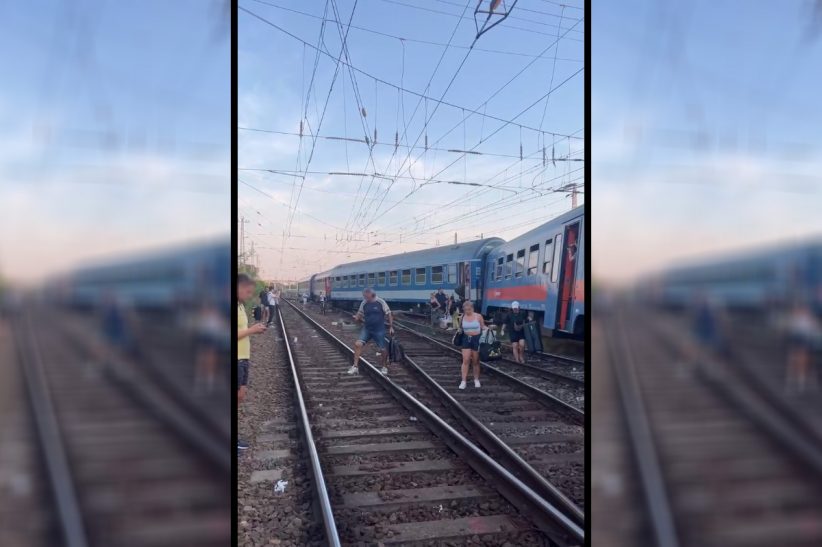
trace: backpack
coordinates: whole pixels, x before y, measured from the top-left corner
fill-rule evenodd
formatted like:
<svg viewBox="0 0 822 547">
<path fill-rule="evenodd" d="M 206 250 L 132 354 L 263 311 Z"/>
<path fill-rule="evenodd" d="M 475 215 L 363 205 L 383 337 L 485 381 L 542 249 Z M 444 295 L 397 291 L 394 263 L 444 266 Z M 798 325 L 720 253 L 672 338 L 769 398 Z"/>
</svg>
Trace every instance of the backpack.
<svg viewBox="0 0 822 547">
<path fill-rule="evenodd" d="M 395 337 L 389 338 L 388 349 L 388 359 L 390 363 L 401 363 L 405 355 L 404 349 L 399 341 Z"/>
<path fill-rule="evenodd" d="M 262 311 L 260 307 L 256 305 L 253 309 L 253 316 L 256 321 L 257 321 L 261 320 L 262 316 Z"/>
</svg>

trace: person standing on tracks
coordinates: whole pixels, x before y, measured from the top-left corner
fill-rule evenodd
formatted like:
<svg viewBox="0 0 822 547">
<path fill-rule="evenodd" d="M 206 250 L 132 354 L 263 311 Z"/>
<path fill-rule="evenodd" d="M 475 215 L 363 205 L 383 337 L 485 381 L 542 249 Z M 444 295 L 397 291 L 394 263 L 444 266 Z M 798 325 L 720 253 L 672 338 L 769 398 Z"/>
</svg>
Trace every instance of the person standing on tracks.
<svg viewBox="0 0 822 547">
<path fill-rule="evenodd" d="M 271 326 L 276 317 L 277 307 L 279 304 L 279 298 L 278 291 L 276 291 L 275 286 L 271 285 L 269 288 L 267 295 L 268 307 L 268 317 L 267 326 Z"/>
<path fill-rule="evenodd" d="M 501 334 L 504 335 L 507 327 L 509 332 L 509 336 L 515 361 L 522 364 L 525 364 L 525 334 L 524 330 L 527 317 L 526 313 L 520 309 L 520 305 L 518 301 L 514 301 L 511 305 L 512 310 L 502 327 Z"/>
<path fill-rule="evenodd" d="M 260 306 L 261 314 L 260 321 L 264 324 L 269 324 L 269 294 L 268 290 L 264 287 L 259 294 Z"/>
<path fill-rule="evenodd" d="M 326 314 L 326 298 L 325 291 L 321 291 L 319 297 L 320 306 L 321 310 L 321 314 L 324 315 Z"/>
<path fill-rule="evenodd" d="M 822 335 L 819 324 L 808 306 L 801 302 L 795 302 L 787 323 L 787 343 L 788 347 L 785 390 L 790 393 L 804 393 L 809 387 L 814 389 L 818 387 L 817 383 L 818 379 L 812 373 L 811 363 L 814 352 L 820 345 Z"/>
<path fill-rule="evenodd" d="M 437 327 L 438 322 L 441 315 L 441 306 L 436 296 L 436 293 L 432 292 L 429 299 L 430 309 L 431 325 L 432 329 Z"/>
<path fill-rule="evenodd" d="M 249 336 L 265 332 L 266 326 L 261 322 L 248 327 L 248 317 L 243 302 L 251 298 L 255 287 L 255 281 L 247 274 L 241 273 L 237 277 L 237 313 L 238 335 L 237 353 L 238 363 L 238 394 L 237 398 L 238 404 L 242 404 L 246 393 L 249 375 L 251 349 Z M 244 450 L 248 448 L 248 444 L 244 441 L 238 439 L 237 450 Z"/>
<path fill-rule="evenodd" d="M 461 379 L 459 386 L 459 390 L 464 390 L 466 386 L 469 365 L 473 367 L 474 388 L 480 388 L 481 386 L 479 378 L 480 374 L 480 365 L 479 350 L 480 338 L 483 331 L 487 329 L 482 315 L 475 312 L 471 301 L 466 301 L 463 305 L 463 314 L 460 327 L 463 332 Z"/>
<path fill-rule="evenodd" d="M 357 312 L 353 317 L 357 322 L 364 322 L 359 338 L 355 343 L 355 355 L 352 367 L 348 370 L 347 374 L 357 374 L 359 361 L 364 347 L 369 340 L 373 340 L 380 350 L 382 365 L 381 373 L 388 375 L 387 354 L 385 344 L 385 323 L 387 318 L 389 325 L 389 334 L 394 335 L 393 320 L 390 308 L 384 300 L 378 297 L 372 288 L 368 287 L 363 290 L 363 299 Z"/>
</svg>

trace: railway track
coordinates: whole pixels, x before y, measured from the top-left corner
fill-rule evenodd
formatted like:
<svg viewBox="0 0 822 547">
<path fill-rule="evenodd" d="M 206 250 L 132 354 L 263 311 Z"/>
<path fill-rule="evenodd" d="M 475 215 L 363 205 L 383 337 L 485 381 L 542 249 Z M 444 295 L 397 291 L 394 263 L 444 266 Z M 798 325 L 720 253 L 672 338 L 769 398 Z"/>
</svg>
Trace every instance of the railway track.
<svg viewBox="0 0 822 547">
<path fill-rule="evenodd" d="M 523 373 L 557 383 L 573 387 L 580 387 L 584 392 L 585 376 L 585 365 L 584 360 L 569 356 L 543 352 L 528 353 L 526 364 L 519 363 L 513 359 L 513 355 L 510 343 L 502 342 L 501 345 L 504 352 L 501 361 L 514 368 L 521 369 Z M 410 312 L 397 313 L 400 323 L 410 327 L 405 318 L 411 319 L 413 324 L 427 329 L 429 334 L 438 339 L 449 340 L 454 331 L 444 331 L 437 329 L 431 329 L 429 323 L 424 316 Z"/>
<path fill-rule="evenodd" d="M 584 380 L 549 370 L 542 366 L 525 363 L 519 363 L 511 359 L 503 358 L 490 364 L 495 370 L 503 370 L 507 374 L 530 385 L 550 394 L 577 409 L 584 410 L 585 402 L 585 385 Z M 450 339 L 443 336 L 430 336 L 423 332 L 415 325 L 411 325 L 400 320 L 395 320 L 395 324 L 407 331 L 443 343 L 450 344 Z"/>
<path fill-rule="evenodd" d="M 36 328 L 29 310 L 15 320 L 13 328 L 19 365 L 24 376 L 38 448 L 45 465 L 52 513 L 59 540 L 52 543 L 73 546 L 98 545 L 102 546 L 225 545 L 230 539 L 230 451 L 125 360 L 102 365 L 93 340 L 60 327 Z"/>
<path fill-rule="evenodd" d="M 398 385 L 363 358 L 358 376 L 345 374 L 354 352 L 317 322 L 287 305 L 282 306 L 283 351 L 289 355 L 304 408 L 298 412 L 310 421 L 317 453 L 312 459 L 318 490 L 315 506 L 324 507 L 319 484 L 327 485 L 328 508 L 321 512 L 334 520 L 324 528 L 337 530 L 341 543 L 457 544 L 560 545 L 578 545 L 584 542 L 582 531 L 558 509 L 470 442 L 463 427 L 450 425 L 437 415 L 446 412 L 422 383 Z"/>
<path fill-rule="evenodd" d="M 686 366 L 682 355 L 688 353 L 682 332 L 665 325 L 653 312 L 631 310 L 611 317 L 606 335 L 617 380 L 634 465 L 642 488 L 643 507 L 648 516 L 648 537 L 660 546 L 740 546 L 779 545 L 806 546 L 822 544 L 822 449 L 804 434 L 803 429 L 758 395 L 736 369 L 702 355 L 700 365 Z M 639 325 L 642 336 L 633 335 Z"/>
</svg>

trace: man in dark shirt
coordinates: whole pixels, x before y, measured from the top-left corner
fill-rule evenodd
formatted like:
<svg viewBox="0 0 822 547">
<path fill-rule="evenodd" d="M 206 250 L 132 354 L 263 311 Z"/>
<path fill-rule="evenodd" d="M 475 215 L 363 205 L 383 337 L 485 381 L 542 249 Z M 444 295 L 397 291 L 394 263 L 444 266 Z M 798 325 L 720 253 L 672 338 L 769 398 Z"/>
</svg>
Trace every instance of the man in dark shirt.
<svg viewBox="0 0 822 547">
<path fill-rule="evenodd" d="M 436 299 L 440 305 L 441 309 L 446 310 L 447 310 L 446 304 L 447 302 L 447 297 L 444 292 L 444 291 L 441 287 L 436 294 Z"/>
<path fill-rule="evenodd" d="M 505 323 L 502 328 L 502 336 L 507 328 L 509 332 L 509 338 L 511 342 L 514 359 L 519 363 L 525 363 L 525 339 L 524 326 L 527 319 L 526 312 L 520 310 L 519 302 L 515 301 L 511 304 L 512 311 L 508 316 Z"/>
<path fill-rule="evenodd" d="M 357 313 L 352 317 L 358 322 L 365 322 L 359 338 L 355 343 L 355 353 L 353 366 L 348 370 L 348 374 L 357 374 L 360 357 L 364 347 L 371 339 L 381 349 L 382 373 L 387 375 L 387 354 L 385 350 L 385 321 L 388 320 L 390 335 L 394 334 L 392 314 L 386 302 L 377 296 L 374 290 L 366 287 L 363 291 L 363 299 Z"/>
</svg>

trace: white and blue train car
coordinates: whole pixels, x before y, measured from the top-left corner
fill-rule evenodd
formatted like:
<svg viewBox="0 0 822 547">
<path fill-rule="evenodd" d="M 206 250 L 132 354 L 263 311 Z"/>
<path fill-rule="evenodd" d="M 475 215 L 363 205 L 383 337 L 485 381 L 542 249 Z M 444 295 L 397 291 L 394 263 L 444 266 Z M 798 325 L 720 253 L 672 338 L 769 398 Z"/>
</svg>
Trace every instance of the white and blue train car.
<svg viewBox="0 0 822 547">
<path fill-rule="evenodd" d="M 764 249 L 738 253 L 667 270 L 654 280 L 655 298 L 662 304 L 673 307 L 689 307 L 702 298 L 708 298 L 716 303 L 729 308 L 763 309 L 775 306 L 784 306 L 795 300 L 802 300 L 812 305 L 818 312 L 822 312 L 822 242 L 816 241 L 799 244 L 783 244 Z"/>
<path fill-rule="evenodd" d="M 488 253 L 505 242 L 501 239 L 494 237 L 467 242 L 338 265 L 330 270 L 313 275 L 309 280 L 311 297 L 316 298 L 322 290 L 333 303 L 342 307 L 353 305 L 361 301 L 364 287 L 373 287 L 378 295 L 397 308 L 409 309 L 418 304 L 428 304 L 431 293 L 441 288 L 449 295 L 455 292 L 462 295 L 462 299 L 469 299 L 478 304 L 483 294 L 483 264 Z"/>
<path fill-rule="evenodd" d="M 518 301 L 522 310 L 533 311 L 542 327 L 551 331 L 570 334 L 580 337 L 584 335 L 585 323 L 585 239 L 584 226 L 585 206 L 581 205 L 547 222 L 514 239 L 494 248 L 486 258 L 484 297 L 482 312 L 487 315 L 500 308 L 510 308 L 512 301 Z"/>
<path fill-rule="evenodd" d="M 229 240 L 227 236 L 219 241 L 211 241 L 138 254 L 79 269 L 57 282 L 61 285 L 61 291 L 67 304 L 79 307 L 97 307 L 109 295 L 121 302 L 137 308 L 166 308 L 182 303 L 202 302 L 208 298 L 215 303 L 230 298 L 230 289 L 232 258 Z"/>
</svg>

